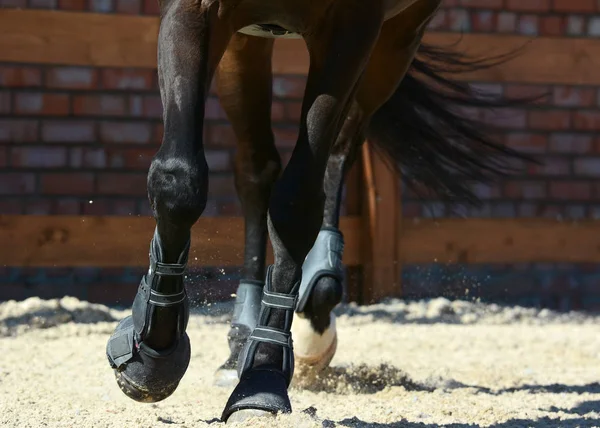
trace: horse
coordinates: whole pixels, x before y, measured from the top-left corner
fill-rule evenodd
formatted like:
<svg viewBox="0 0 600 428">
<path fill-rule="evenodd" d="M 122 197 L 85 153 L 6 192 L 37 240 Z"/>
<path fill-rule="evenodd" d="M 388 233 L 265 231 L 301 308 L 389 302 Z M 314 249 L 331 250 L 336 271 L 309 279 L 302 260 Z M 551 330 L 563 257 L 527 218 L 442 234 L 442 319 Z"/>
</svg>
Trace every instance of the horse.
<svg viewBox="0 0 600 428">
<path fill-rule="evenodd" d="M 238 141 L 235 163 L 235 182 L 245 218 L 245 259 L 228 337 L 231 355 L 216 372 L 217 383 L 234 386 L 220 420 L 231 422 L 292 411 L 288 390 L 296 367 L 319 371 L 325 369 L 335 354 L 337 342 L 333 310 L 343 298 L 342 261 L 344 242 L 339 227 L 343 182 L 366 137 L 384 153 L 408 185 L 429 187 L 444 200 L 478 202 L 468 183 L 490 181 L 509 170 L 512 161 L 532 159 L 493 140 L 480 123 L 460 113 L 462 107 L 493 108 L 511 104 L 510 100 L 482 96 L 469 86 L 450 79 L 448 75 L 495 65 L 503 59 L 473 60 L 462 54 L 422 44 L 423 35 L 441 0 L 161 0 L 158 42 L 158 77 L 164 112 L 164 138 L 150 165 L 147 178 L 148 196 L 157 223 L 150 244 L 148 272 L 143 275 L 129 316 L 119 322 L 105 349 L 119 387 L 128 397 L 141 402 L 157 402 L 170 396 L 176 389 L 190 362 L 190 342 L 186 332 L 190 309 L 183 281 L 190 247 L 190 229 L 201 216 L 207 201 L 208 170 L 203 144 L 205 102 L 214 76 L 220 101 Z M 271 64 L 274 38 L 295 37 L 305 39 L 310 61 L 297 141 L 290 160 L 283 171 L 271 128 L 272 73 Z M 274 264 L 266 268 L 267 233 L 273 246 Z"/>
</svg>

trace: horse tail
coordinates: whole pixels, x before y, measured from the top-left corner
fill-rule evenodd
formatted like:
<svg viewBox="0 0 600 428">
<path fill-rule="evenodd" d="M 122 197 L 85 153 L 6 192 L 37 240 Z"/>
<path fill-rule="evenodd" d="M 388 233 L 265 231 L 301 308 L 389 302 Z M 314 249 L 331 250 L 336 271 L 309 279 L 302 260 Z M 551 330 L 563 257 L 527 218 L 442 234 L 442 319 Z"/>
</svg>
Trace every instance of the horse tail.
<svg viewBox="0 0 600 428">
<path fill-rule="evenodd" d="M 493 67 L 512 58 L 515 52 L 484 59 L 473 59 L 464 54 L 422 44 L 407 74 L 391 98 L 374 114 L 366 130 L 366 136 L 375 150 L 382 152 L 387 161 L 398 170 L 405 184 L 419 196 L 424 196 L 425 192 L 445 202 L 459 202 L 478 206 L 481 202 L 471 186 L 476 183 L 489 183 L 516 170 L 528 162 L 537 162 L 533 158 L 497 142 L 493 132 L 498 131 L 489 123 L 473 115 L 473 108 L 477 110 L 523 106 L 531 103 L 535 99 L 507 99 L 501 96 L 486 94 L 468 84 L 451 79 L 452 75 Z"/>
</svg>

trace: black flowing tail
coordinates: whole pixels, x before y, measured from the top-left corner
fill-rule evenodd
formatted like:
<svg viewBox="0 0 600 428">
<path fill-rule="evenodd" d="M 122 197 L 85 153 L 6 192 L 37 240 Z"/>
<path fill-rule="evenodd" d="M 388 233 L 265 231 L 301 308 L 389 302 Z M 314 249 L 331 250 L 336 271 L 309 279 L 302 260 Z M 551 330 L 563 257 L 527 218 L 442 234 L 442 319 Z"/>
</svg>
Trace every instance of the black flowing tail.
<svg viewBox="0 0 600 428">
<path fill-rule="evenodd" d="M 366 131 L 366 136 L 373 145 L 374 149 L 383 152 L 385 158 L 397 168 L 407 186 L 422 197 L 424 187 L 442 201 L 477 205 L 481 202 L 472 189 L 474 183 L 489 183 L 516 170 L 515 164 L 537 161 L 530 157 L 495 141 L 495 128 L 482 120 L 468 117 L 467 108 L 492 109 L 528 105 L 533 99 L 509 99 L 483 93 L 463 82 L 453 80 L 448 76 L 492 67 L 512 58 L 516 52 L 485 59 L 472 59 L 461 53 L 422 44 L 407 74 L 392 97 L 374 114 Z"/>
</svg>

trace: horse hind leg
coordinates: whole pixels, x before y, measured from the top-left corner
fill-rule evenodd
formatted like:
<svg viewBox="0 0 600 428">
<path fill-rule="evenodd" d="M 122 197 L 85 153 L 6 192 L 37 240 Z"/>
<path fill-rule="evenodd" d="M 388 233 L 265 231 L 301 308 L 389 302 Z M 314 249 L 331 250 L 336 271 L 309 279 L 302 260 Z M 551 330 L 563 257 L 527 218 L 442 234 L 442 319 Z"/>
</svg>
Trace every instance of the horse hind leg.
<svg viewBox="0 0 600 428">
<path fill-rule="evenodd" d="M 202 125 L 204 114 L 204 104 L 214 69 L 228 42 L 227 25 L 220 25 L 214 2 L 209 6 L 192 4 L 191 0 L 174 0 L 164 4 L 158 43 L 158 72 L 162 99 L 165 110 L 165 128 L 162 146 L 152 161 L 148 177 L 148 193 L 156 221 L 156 226 L 150 249 L 150 269 L 143 277 L 133 304 L 132 315 L 121 321 L 108 341 L 106 351 L 110 366 L 114 370 L 118 385 L 125 394 L 136 401 L 155 402 L 166 399 L 175 391 L 186 371 L 190 360 L 190 342 L 186 332 L 189 314 L 188 301 L 183 281 L 190 247 L 190 230 L 205 208 L 207 195 L 208 173 L 202 142 Z"/>
<path fill-rule="evenodd" d="M 295 355 L 297 363 L 297 382 L 301 384 L 328 366 L 334 356 L 337 344 L 335 317 L 332 310 L 342 299 L 342 271 L 343 237 L 338 227 L 343 183 L 347 173 L 357 157 L 357 153 L 364 140 L 364 135 L 370 118 L 394 93 L 409 68 L 427 23 L 438 7 L 438 0 L 420 0 L 399 15 L 385 22 L 357 90 L 355 100 L 332 151 L 327 168 L 324 185 L 326 197 L 323 225 L 316 241 L 303 265 L 302 279 L 299 302 L 293 326 Z"/>
<path fill-rule="evenodd" d="M 239 34 L 234 35 L 219 65 L 216 76 L 217 88 L 220 100 L 236 135 L 238 146 L 234 167 L 236 189 L 241 202 L 245 223 L 245 246 L 243 276 L 237 289 L 234 309 L 228 337 L 230 352 L 228 359 L 220 366 L 215 375 L 216 386 L 234 387 L 238 380 L 237 363 L 242 348 L 256 325 L 260 309 L 265 273 L 267 236 L 267 212 L 271 189 L 281 170 L 281 160 L 275 146 L 271 125 L 272 76 L 271 67 L 273 40 Z"/>
<path fill-rule="evenodd" d="M 352 2 L 352 7 L 341 10 L 334 8 L 329 9 L 331 20 L 320 25 L 318 30 L 308 36 L 307 44 L 311 52 L 311 62 L 302 112 L 299 138 L 291 158 L 282 175 L 274 185 L 269 204 L 268 227 L 276 262 L 268 269 L 258 322 L 243 349 L 238 366 L 240 378 L 223 411 L 222 421 L 237 422 L 259 415 L 265 416 L 292 412 L 291 403 L 287 391 L 294 372 L 294 360 L 291 331 L 294 312 L 297 306 L 302 264 L 315 241 L 322 223 L 324 203 L 323 182 L 331 147 L 339 132 L 360 76 L 363 71 L 381 25 L 382 13 L 379 3 Z"/>
<path fill-rule="evenodd" d="M 340 133 L 334 145 L 328 161 L 324 182 L 325 201 L 322 225 L 316 240 L 302 266 L 302 277 L 299 293 L 299 298 L 292 329 L 294 340 L 294 354 L 296 362 L 295 382 L 299 384 L 325 369 L 334 357 L 337 347 L 336 319 L 333 310 L 343 299 L 343 266 L 342 261 L 344 246 L 344 239 L 339 227 L 339 222 L 344 180 L 348 171 L 354 162 L 358 148 L 362 142 L 362 133 L 360 129 L 362 123 L 360 111 L 355 101 L 345 120 Z"/>
</svg>

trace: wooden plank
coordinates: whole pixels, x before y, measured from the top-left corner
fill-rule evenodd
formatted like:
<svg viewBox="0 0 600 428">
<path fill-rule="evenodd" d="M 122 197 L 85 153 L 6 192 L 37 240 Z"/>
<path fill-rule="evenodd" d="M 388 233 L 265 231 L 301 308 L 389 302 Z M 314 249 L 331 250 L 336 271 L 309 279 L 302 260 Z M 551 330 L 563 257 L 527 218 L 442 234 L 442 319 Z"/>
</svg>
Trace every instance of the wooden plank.
<svg viewBox="0 0 600 428">
<path fill-rule="evenodd" d="M 404 221 L 399 243 L 402 263 L 463 263 L 467 264 L 490 263 L 524 263 L 533 262 L 600 263 L 600 221 L 593 220 L 566 222 L 538 218 L 534 219 L 453 219 Z"/>
<path fill-rule="evenodd" d="M 153 218 L 109 216 L 105 217 L 83 216 L 28 216 L 0 216 L 0 261 L 3 266 L 37 266 L 42 267 L 63 266 L 89 266 L 108 267 L 131 266 L 146 266 L 148 262 L 148 249 L 155 223 Z M 239 266 L 243 264 L 243 251 L 244 245 L 243 218 L 202 218 L 193 229 L 190 265 L 217 266 Z M 345 237 L 344 263 L 351 266 L 360 264 L 361 236 L 359 217 L 342 217 L 340 226 Z M 269 263 L 273 256 L 269 251 Z"/>
<path fill-rule="evenodd" d="M 95 66 L 156 68 L 157 17 L 147 17 L 85 13 L 32 10 L 0 9 L 0 61 L 30 63 L 65 64 Z M 459 35 L 455 33 L 433 33 L 425 35 L 425 43 L 447 46 L 461 40 L 456 49 L 478 55 L 500 54 L 527 45 L 522 55 L 506 63 L 490 69 L 464 74 L 456 78 L 475 81 L 497 81 L 546 84 L 546 83 L 600 85 L 600 39 L 536 37 L 484 34 Z M 305 74 L 308 66 L 308 57 L 303 40 L 277 40 L 273 63 L 274 71 L 279 74 Z"/>
<path fill-rule="evenodd" d="M 389 168 L 383 159 L 378 153 L 371 150 L 369 144 L 365 143 L 362 147 L 362 155 L 366 187 L 365 191 L 366 197 L 364 220 L 363 239 L 369 238 L 369 242 L 364 242 L 363 272 L 364 272 L 363 286 L 358 303 L 365 304 L 376 302 L 385 297 L 400 296 L 401 292 L 399 270 L 397 259 L 397 229 L 401 215 L 398 178 L 393 170 Z"/>
</svg>

